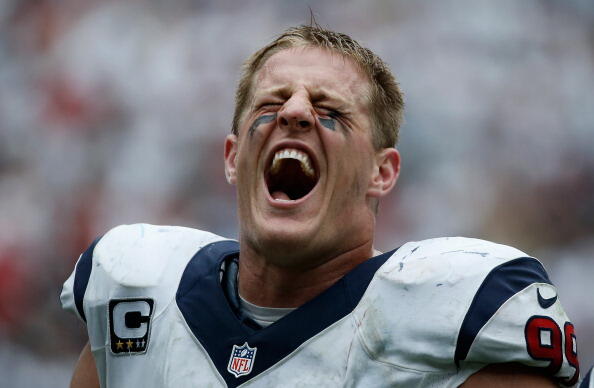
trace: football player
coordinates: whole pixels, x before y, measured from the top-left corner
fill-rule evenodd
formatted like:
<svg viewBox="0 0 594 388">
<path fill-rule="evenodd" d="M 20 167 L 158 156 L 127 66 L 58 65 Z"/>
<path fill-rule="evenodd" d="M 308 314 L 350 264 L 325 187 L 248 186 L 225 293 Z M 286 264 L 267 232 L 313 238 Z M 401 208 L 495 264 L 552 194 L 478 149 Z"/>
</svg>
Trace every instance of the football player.
<svg viewBox="0 0 594 388">
<path fill-rule="evenodd" d="M 239 242 L 198 230 L 142 224 L 118 226 L 95 241 L 81 256 L 62 293 L 62 304 L 86 322 L 89 339 L 75 370 L 72 387 L 239 387 L 458 387 L 544 387 L 577 384 L 579 373 L 575 332 L 541 263 L 518 249 L 481 240 L 455 237 L 411 242 L 384 254 L 373 250 L 376 216 L 380 199 L 392 190 L 399 174 L 400 156 L 395 147 L 403 109 L 402 93 L 384 61 L 348 36 L 314 25 L 291 28 L 247 60 L 237 92 L 233 128 L 224 145 L 225 170 L 229 183 L 236 186 L 240 228 Z"/>
</svg>

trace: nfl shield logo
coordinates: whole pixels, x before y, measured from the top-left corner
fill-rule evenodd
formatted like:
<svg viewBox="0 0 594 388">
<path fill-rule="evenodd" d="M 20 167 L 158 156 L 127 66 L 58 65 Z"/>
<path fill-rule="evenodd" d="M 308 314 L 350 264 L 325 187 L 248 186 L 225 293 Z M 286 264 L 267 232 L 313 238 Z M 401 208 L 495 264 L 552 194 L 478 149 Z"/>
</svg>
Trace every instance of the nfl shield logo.
<svg viewBox="0 0 594 388">
<path fill-rule="evenodd" d="M 256 347 L 250 348 L 246 341 L 242 346 L 234 345 L 231 354 L 227 370 L 231 373 L 237 378 L 244 375 L 251 373 L 257 349 Z"/>
</svg>

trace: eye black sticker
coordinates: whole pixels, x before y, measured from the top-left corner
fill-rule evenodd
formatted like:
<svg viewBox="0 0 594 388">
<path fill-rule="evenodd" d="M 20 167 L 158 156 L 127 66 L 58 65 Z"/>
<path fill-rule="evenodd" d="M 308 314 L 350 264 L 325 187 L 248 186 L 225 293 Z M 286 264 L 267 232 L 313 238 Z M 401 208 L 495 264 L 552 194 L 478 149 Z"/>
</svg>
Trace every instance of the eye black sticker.
<svg viewBox="0 0 594 388">
<path fill-rule="evenodd" d="M 249 136 L 252 137 L 254 133 L 258 126 L 262 124 L 269 123 L 277 119 L 277 115 L 275 112 L 274 114 L 261 116 L 254 120 L 253 124 L 250 127 L 248 131 Z"/>
<path fill-rule="evenodd" d="M 330 118 L 318 118 L 322 126 L 323 126 L 333 131 L 335 131 L 336 130 L 335 125 L 336 125 L 336 121 L 334 119 Z"/>
</svg>

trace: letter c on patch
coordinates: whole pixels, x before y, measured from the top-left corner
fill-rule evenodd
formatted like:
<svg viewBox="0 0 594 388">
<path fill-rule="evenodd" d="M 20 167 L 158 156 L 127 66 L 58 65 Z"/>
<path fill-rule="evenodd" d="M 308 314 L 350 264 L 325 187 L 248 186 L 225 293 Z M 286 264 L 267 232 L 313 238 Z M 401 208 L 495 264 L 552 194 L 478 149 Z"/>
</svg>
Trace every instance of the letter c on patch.
<svg viewBox="0 0 594 388">
<path fill-rule="evenodd" d="M 116 335 L 121 338 L 137 338 L 144 337 L 148 331 L 148 320 L 150 316 L 151 307 L 147 301 L 141 300 L 135 301 L 119 301 L 113 308 L 113 330 Z M 130 316 L 132 316 L 140 319 L 138 324 L 130 324 Z"/>
</svg>

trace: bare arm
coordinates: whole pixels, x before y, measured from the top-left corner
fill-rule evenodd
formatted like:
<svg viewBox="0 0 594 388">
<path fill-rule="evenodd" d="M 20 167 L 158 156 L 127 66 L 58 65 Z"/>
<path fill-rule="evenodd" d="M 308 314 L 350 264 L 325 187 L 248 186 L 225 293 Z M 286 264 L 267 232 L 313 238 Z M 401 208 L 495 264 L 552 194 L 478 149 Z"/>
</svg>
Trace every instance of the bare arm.
<svg viewBox="0 0 594 388">
<path fill-rule="evenodd" d="M 71 382 L 70 388 L 99 388 L 100 386 L 96 367 L 93 356 L 91 352 L 89 343 L 87 343 L 81 353 L 75 368 Z"/>
<path fill-rule="evenodd" d="M 558 387 L 550 377 L 538 373 L 538 371 L 518 364 L 494 364 L 486 367 L 468 378 L 465 383 L 460 386 L 462 388 L 472 388 L 476 387 L 485 388 L 511 388 L 532 387 L 539 388 Z"/>
</svg>

